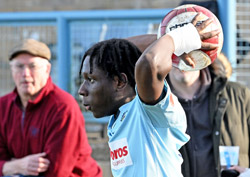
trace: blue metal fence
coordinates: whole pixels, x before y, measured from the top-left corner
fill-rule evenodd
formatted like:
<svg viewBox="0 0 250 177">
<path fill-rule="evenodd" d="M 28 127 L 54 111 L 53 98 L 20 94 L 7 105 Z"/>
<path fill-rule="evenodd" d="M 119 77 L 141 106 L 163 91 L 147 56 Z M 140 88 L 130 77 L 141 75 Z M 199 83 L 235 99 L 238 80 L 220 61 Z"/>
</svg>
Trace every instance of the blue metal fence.
<svg viewBox="0 0 250 177">
<path fill-rule="evenodd" d="M 156 33 L 159 24 L 162 18 L 171 9 L 159 9 L 155 10 L 149 9 L 143 10 L 102 10 L 63 12 L 34 12 L 12 13 L 1 13 L 0 18 L 0 29 L 7 27 L 13 30 L 5 31 L 3 35 L 10 36 L 0 41 L 1 46 L 8 46 L 3 50 L 7 51 L 18 41 L 24 38 L 34 38 L 42 41 L 48 44 L 52 52 L 53 59 L 52 60 L 52 77 L 55 83 L 60 87 L 75 96 L 78 101 L 79 99 L 77 92 L 79 86 L 78 77 L 78 73 L 81 57 L 83 54 L 92 44 L 102 40 L 115 37 L 120 38 L 124 38 L 130 36 L 148 33 Z M 7 77 L 1 78 L 0 95 L 4 94 L 12 89 L 11 84 L 8 84 L 6 89 L 2 89 L 6 82 L 11 82 L 10 73 Z M 1 61 L 7 65 L 7 54 L 1 56 Z M 0 64 L 0 74 L 9 72 L 8 68 L 2 69 Z M 91 117 L 90 113 L 85 113 L 86 117 Z M 40 29 L 42 25 L 47 29 Z"/>
<path fill-rule="evenodd" d="M 228 1 L 222 0 L 217 0 L 218 4 L 219 12 L 219 17 L 223 28 L 224 38 L 223 51 L 231 62 L 233 68 L 236 68 L 236 43 L 236 1 L 234 0 L 226 0 Z M 234 73 L 232 77 L 232 80 L 236 80 L 236 73 Z"/>
<path fill-rule="evenodd" d="M 77 92 L 79 85 L 78 72 L 82 55 L 92 44 L 102 40 L 115 37 L 120 38 L 148 33 L 157 33 L 158 26 L 161 20 L 171 9 L 145 9 L 141 10 L 101 10 L 79 11 L 49 12 L 36 12 L 0 13 L 0 47 L 0 96 L 12 90 L 13 84 L 8 68 L 7 51 L 18 41 L 24 38 L 34 38 L 42 41 L 48 44 L 52 52 L 52 77 L 54 81 L 58 86 L 72 94 L 78 101 L 79 99 Z M 222 0 L 218 0 L 219 3 L 221 22 L 224 28 L 225 42 L 223 50 L 232 62 L 236 60 L 235 53 L 235 43 L 232 44 L 231 41 L 236 41 L 236 36 L 232 34 L 231 30 L 235 28 L 235 18 L 232 18 L 233 13 L 231 8 L 233 0 L 229 0 L 225 2 Z M 222 7 L 222 2 L 228 5 Z"/>
</svg>

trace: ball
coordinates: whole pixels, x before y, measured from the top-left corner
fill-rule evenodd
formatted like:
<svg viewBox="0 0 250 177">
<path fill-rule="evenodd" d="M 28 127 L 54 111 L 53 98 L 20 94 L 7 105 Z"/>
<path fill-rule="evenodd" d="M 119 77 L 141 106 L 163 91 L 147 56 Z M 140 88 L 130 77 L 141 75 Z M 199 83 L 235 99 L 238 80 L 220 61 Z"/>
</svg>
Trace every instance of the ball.
<svg viewBox="0 0 250 177">
<path fill-rule="evenodd" d="M 203 31 L 205 32 L 209 32 L 218 29 L 220 30 L 220 33 L 212 38 L 207 39 L 202 41 L 209 43 L 218 44 L 219 47 L 215 49 L 207 51 L 208 50 L 197 50 L 191 51 L 188 55 L 192 57 L 194 59 L 195 63 L 195 68 L 193 68 L 185 64 L 184 61 L 180 60 L 178 57 L 173 54 L 172 59 L 173 66 L 178 67 L 179 69 L 188 71 L 189 70 L 199 70 L 204 68 L 211 64 L 217 57 L 220 53 L 223 45 L 223 33 L 221 25 L 219 21 L 215 15 L 209 10 L 201 6 L 197 5 L 190 4 L 186 4 L 175 8 L 168 13 L 162 20 L 159 26 L 158 31 L 157 37 L 159 38 L 165 34 L 169 32 L 185 25 L 191 22 L 193 18 L 197 15 L 198 11 L 202 13 L 200 18 L 198 20 L 198 24 L 201 23 L 209 18 L 213 20 L 213 22 L 206 27 Z"/>
</svg>

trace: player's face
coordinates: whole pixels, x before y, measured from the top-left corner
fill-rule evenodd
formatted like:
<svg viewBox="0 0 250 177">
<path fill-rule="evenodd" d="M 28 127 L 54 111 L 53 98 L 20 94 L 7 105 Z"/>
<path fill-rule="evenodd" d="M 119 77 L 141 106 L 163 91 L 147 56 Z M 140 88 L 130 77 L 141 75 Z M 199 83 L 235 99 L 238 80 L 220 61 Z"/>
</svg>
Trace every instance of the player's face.
<svg viewBox="0 0 250 177">
<path fill-rule="evenodd" d="M 50 64 L 47 60 L 42 58 L 33 56 L 29 54 L 24 53 L 18 55 L 10 62 L 13 79 L 17 88 L 18 94 L 22 97 L 30 97 L 30 99 L 33 99 L 44 86 L 46 85 L 48 77 L 49 77 L 51 65 Z"/>
<path fill-rule="evenodd" d="M 177 82 L 187 85 L 191 85 L 193 82 L 199 78 L 200 73 L 199 69 L 198 71 L 182 71 L 179 69 L 175 67 L 172 67 L 172 69 L 169 74 L 172 82 L 173 79 Z"/>
<path fill-rule="evenodd" d="M 98 118 L 114 114 L 115 108 L 116 107 L 115 102 L 115 90 L 114 81 L 111 79 L 107 77 L 106 73 L 104 73 L 104 71 L 100 69 L 93 63 L 93 71 L 94 72 L 90 73 L 90 58 L 91 57 L 87 56 L 83 64 L 82 73 L 83 81 L 79 89 L 78 93 L 82 96 L 83 96 L 83 105 L 85 106 L 86 110 L 92 111 L 94 116 Z"/>
</svg>

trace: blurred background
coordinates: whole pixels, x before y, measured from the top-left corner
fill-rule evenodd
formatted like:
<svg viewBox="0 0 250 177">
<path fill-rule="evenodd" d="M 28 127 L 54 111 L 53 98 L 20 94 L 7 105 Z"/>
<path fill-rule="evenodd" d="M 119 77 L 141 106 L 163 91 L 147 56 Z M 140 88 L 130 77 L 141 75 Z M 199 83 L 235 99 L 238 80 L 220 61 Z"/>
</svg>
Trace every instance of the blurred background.
<svg viewBox="0 0 250 177">
<path fill-rule="evenodd" d="M 1 96 L 13 90 L 14 84 L 11 77 L 8 60 L 8 53 L 13 46 L 19 41 L 26 38 L 33 38 L 45 42 L 50 48 L 52 52 L 52 71 L 51 75 L 54 82 L 63 89 L 70 93 L 74 96 L 81 107 L 80 98 L 77 92 L 80 82 L 78 75 L 81 59 L 85 51 L 93 44 L 99 41 L 115 37 L 121 38 L 148 33 L 157 33 L 159 23 L 164 16 L 172 9 L 183 3 L 189 3 L 198 4 L 206 7 L 216 14 L 222 24 L 224 35 L 224 41 L 223 52 L 229 59 L 233 67 L 233 73 L 230 80 L 237 81 L 249 87 L 250 87 L 250 6 L 250 0 L 200 0 L 192 1 L 170 0 L 65 0 L 0 0 L 0 96 Z M 82 108 L 86 123 L 86 128 L 90 143 L 93 149 L 93 156 L 103 168 L 105 177 L 111 177 L 109 162 L 109 151 L 107 143 L 106 129 L 108 118 L 98 119 L 93 118 L 92 114 L 86 111 Z"/>
</svg>

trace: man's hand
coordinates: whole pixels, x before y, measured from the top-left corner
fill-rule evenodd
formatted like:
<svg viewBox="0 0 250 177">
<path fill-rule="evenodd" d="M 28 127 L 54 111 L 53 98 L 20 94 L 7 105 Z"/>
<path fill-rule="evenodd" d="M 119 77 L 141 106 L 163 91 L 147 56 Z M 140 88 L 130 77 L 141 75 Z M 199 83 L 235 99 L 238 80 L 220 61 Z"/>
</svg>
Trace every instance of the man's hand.
<svg viewBox="0 0 250 177">
<path fill-rule="evenodd" d="M 230 169 L 238 171 L 240 173 L 239 177 L 246 177 L 250 176 L 250 169 L 248 168 L 237 166 L 232 166 L 234 167 L 230 167 Z"/>
<path fill-rule="evenodd" d="M 48 159 L 44 158 L 46 155 L 46 153 L 44 152 L 42 153 L 41 153 L 29 155 L 19 159 L 16 159 L 6 162 L 3 167 L 3 174 L 6 175 L 11 175 L 18 174 L 27 175 L 38 176 L 39 174 L 39 173 L 47 171 L 47 170 L 49 166 L 50 162 Z"/>
</svg>

